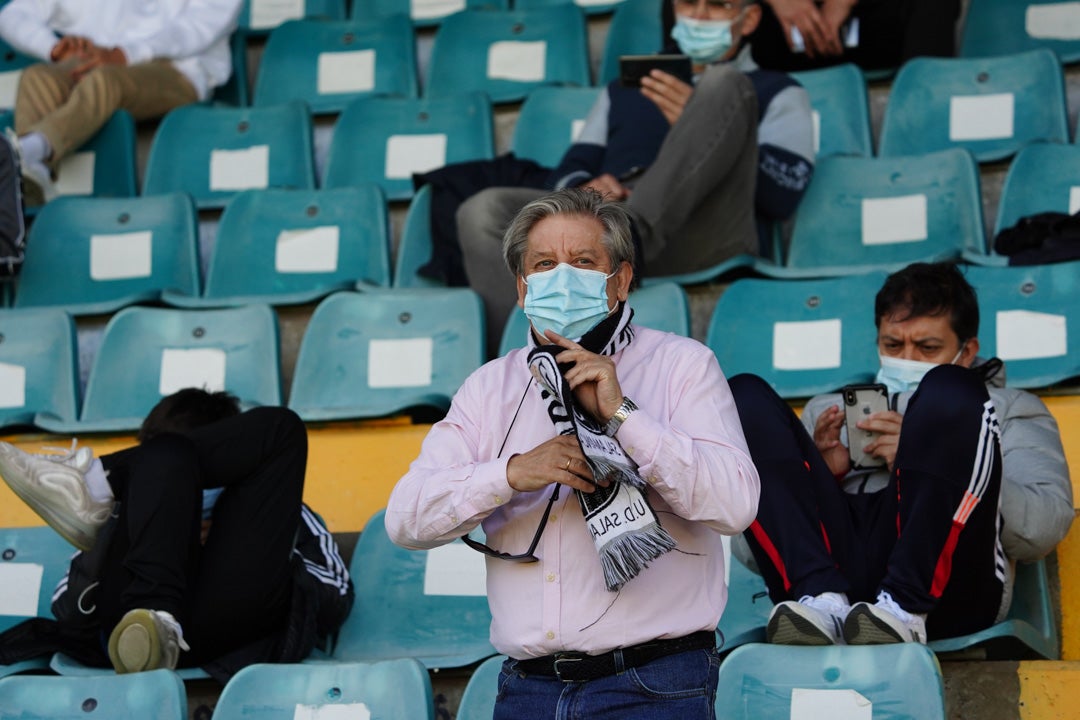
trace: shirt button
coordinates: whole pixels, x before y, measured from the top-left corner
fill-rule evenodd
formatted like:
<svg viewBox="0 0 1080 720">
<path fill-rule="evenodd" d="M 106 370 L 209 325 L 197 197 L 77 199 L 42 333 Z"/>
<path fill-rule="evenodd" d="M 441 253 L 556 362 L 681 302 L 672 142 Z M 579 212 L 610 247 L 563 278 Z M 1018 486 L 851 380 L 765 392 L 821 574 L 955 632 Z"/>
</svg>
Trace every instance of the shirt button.
<svg viewBox="0 0 1080 720">
<path fill-rule="evenodd" d="M 635 449 L 636 448 L 631 447 L 627 447 L 626 450 L 627 453 L 632 455 L 634 453 Z"/>
<path fill-rule="evenodd" d="M 556 637 L 555 636 L 554 632 L 550 631 L 549 630 L 546 634 L 547 639 L 552 640 Z"/>
<path fill-rule="evenodd" d="M 648 475 L 647 482 L 650 484 L 654 484 L 657 482 L 657 478 L 654 476 L 650 475 L 649 477 Z"/>
<path fill-rule="evenodd" d="M 554 523 L 557 519 L 557 515 L 553 514 L 549 516 L 548 522 L 550 523 Z"/>
<path fill-rule="evenodd" d="M 555 574 L 553 573 L 548 573 L 545 579 L 549 582 L 554 582 L 555 578 Z"/>
<path fill-rule="evenodd" d="M 495 494 L 494 499 L 494 500 L 496 504 L 502 504 L 503 500 L 502 500 L 501 496 Z"/>
<path fill-rule="evenodd" d="M 456 515 L 451 515 L 450 518 L 453 523 L 457 523 L 458 521 Z"/>
</svg>

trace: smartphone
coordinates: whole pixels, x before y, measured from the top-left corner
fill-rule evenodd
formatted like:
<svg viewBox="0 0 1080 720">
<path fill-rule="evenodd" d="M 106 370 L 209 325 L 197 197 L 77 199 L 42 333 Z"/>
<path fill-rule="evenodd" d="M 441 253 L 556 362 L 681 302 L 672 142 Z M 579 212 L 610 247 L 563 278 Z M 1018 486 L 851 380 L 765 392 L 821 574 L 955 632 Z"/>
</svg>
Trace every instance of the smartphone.
<svg viewBox="0 0 1080 720">
<path fill-rule="evenodd" d="M 851 19 L 841 27 L 840 33 L 844 47 L 851 49 L 858 47 L 860 34 L 859 25 L 859 17 L 851 18 Z M 790 31 L 792 48 L 795 53 L 805 53 L 805 42 L 798 28 L 793 26 Z"/>
<path fill-rule="evenodd" d="M 844 406 L 850 459 L 853 469 L 866 469 L 884 466 L 884 459 L 867 454 L 862 449 L 879 434 L 856 427 L 857 423 L 874 413 L 888 410 L 888 390 L 883 384 L 866 384 L 862 385 L 848 385 L 841 389 Z"/>
<path fill-rule="evenodd" d="M 627 87 L 640 87 L 642 78 L 647 75 L 653 69 L 659 69 L 680 79 L 688 84 L 692 82 L 692 65 L 689 57 L 685 55 L 670 54 L 666 55 L 625 55 L 620 57 L 620 84 Z"/>
</svg>

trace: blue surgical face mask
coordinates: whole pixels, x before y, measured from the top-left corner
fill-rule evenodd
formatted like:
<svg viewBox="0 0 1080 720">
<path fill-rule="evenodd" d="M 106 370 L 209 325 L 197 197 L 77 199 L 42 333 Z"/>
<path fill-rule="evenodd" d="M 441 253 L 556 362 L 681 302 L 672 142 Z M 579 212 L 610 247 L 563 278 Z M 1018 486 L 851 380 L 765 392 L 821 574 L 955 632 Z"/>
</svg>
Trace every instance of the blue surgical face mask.
<svg viewBox="0 0 1080 720">
<path fill-rule="evenodd" d="M 725 56 L 730 50 L 733 44 L 732 27 L 734 20 L 703 20 L 677 15 L 671 34 L 682 52 L 690 57 L 694 64 L 703 65 L 711 63 Z"/>
<path fill-rule="evenodd" d="M 602 272 L 573 267 L 562 262 L 552 270 L 534 273 L 523 279 L 527 286 L 524 308 L 525 313 L 536 332 L 542 335 L 548 328 L 564 337 L 576 340 L 610 314 L 608 305 L 607 280 L 615 274 L 606 275 Z"/>
<path fill-rule="evenodd" d="M 938 363 L 911 360 L 883 355 L 879 355 L 881 366 L 876 377 L 876 382 L 885 385 L 890 393 L 900 393 L 915 390 L 927 372 L 938 366 Z M 965 347 L 962 343 L 960 350 L 948 364 L 954 364 L 960 357 Z"/>
</svg>

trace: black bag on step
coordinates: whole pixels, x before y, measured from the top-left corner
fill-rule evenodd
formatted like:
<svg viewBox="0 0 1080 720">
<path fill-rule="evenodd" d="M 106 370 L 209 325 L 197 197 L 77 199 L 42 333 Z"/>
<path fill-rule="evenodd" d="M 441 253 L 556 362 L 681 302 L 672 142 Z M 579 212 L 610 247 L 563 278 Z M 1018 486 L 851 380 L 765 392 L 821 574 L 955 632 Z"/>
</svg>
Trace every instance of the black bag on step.
<svg viewBox="0 0 1080 720">
<path fill-rule="evenodd" d="M 17 275 L 23 263 L 25 252 L 25 238 L 26 234 L 21 170 L 18 155 L 15 149 L 7 138 L 0 137 L 0 282 L 11 279 Z"/>
</svg>

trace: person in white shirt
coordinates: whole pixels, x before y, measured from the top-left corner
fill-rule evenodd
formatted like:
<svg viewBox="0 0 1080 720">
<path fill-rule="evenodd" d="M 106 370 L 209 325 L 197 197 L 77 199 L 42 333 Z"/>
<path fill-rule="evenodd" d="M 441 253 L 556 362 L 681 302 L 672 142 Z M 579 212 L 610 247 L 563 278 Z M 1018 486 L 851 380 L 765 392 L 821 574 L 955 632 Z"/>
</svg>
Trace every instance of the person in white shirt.
<svg viewBox="0 0 1080 720">
<path fill-rule="evenodd" d="M 43 61 L 24 70 L 17 91 L 14 124 L 16 137 L 7 138 L 19 151 L 28 204 L 42 204 L 55 194 L 51 176 L 60 160 L 93 136 L 119 108 L 129 111 L 137 121 L 160 117 L 175 107 L 207 99 L 215 87 L 227 82 L 232 72 L 229 42 L 242 6 L 242 0 L 104 0 L 91 3 L 74 0 L 11 0 L 0 11 L 0 37 L 18 51 Z"/>
</svg>

